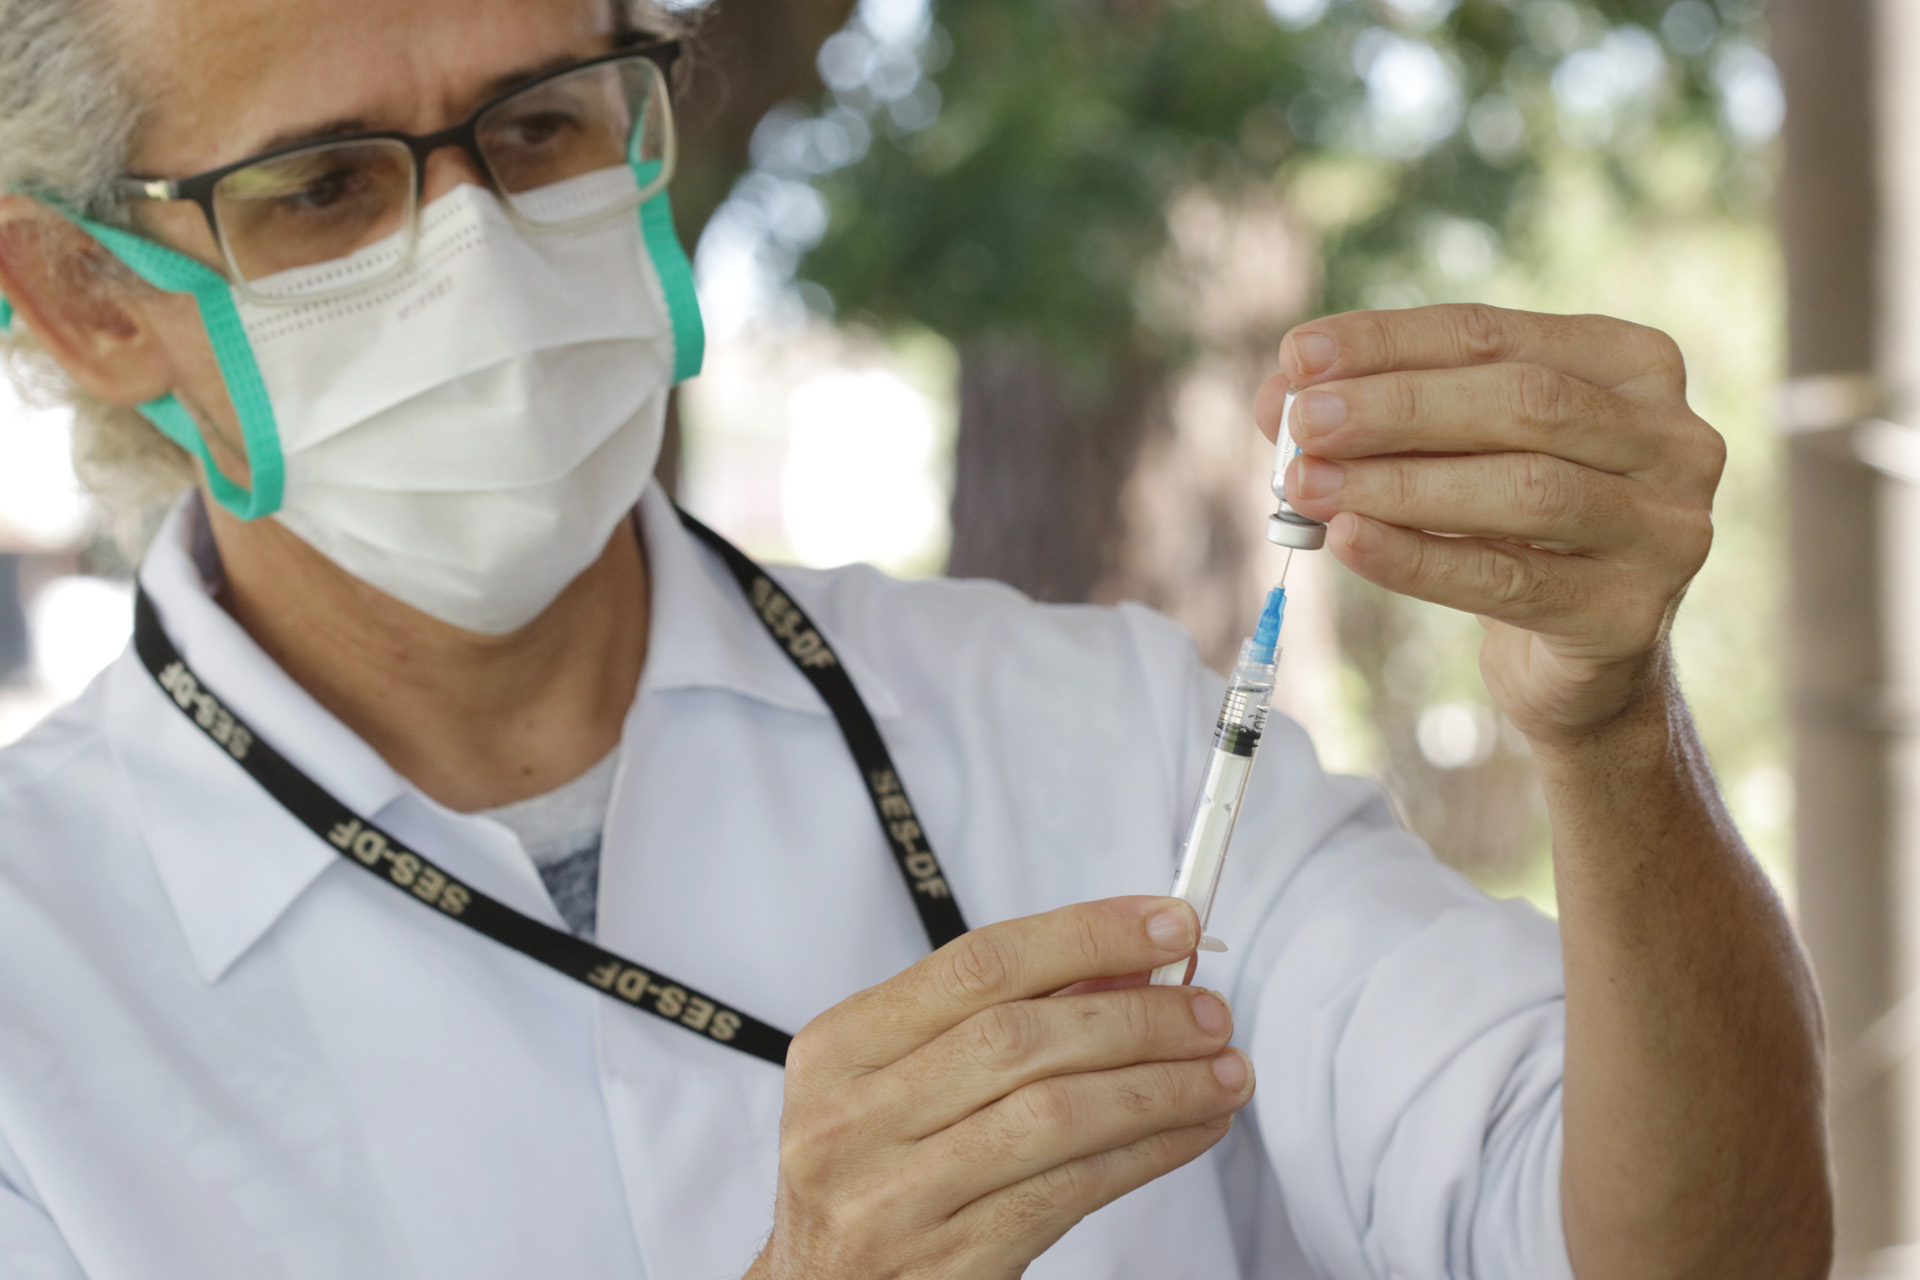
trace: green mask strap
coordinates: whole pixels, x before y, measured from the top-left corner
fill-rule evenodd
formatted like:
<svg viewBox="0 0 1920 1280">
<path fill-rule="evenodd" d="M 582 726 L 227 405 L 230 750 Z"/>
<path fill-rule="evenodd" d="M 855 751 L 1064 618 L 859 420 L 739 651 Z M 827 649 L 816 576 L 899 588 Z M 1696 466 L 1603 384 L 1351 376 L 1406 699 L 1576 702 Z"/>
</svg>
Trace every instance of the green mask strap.
<svg viewBox="0 0 1920 1280">
<path fill-rule="evenodd" d="M 285 468 L 272 407 L 225 277 L 201 263 L 124 230 L 76 217 L 72 219 L 146 282 L 163 291 L 191 294 L 195 299 L 241 428 L 252 476 L 251 490 L 234 482 L 219 470 L 195 420 L 172 393 L 140 405 L 138 410 L 168 438 L 202 460 L 213 496 L 243 521 L 257 519 L 278 510 L 283 499 Z M 11 304 L 0 298 L 0 330 L 10 329 L 15 314 Z"/>
<path fill-rule="evenodd" d="M 668 191 L 664 188 L 641 206 L 639 215 L 644 241 L 662 286 L 671 321 L 675 346 L 674 383 L 695 377 L 703 368 L 705 336 L 691 265 L 676 233 Z M 638 154 L 645 131 L 644 119 L 634 128 L 628 160 L 642 189 L 651 182 L 660 170 L 661 161 L 641 161 Z"/>
<path fill-rule="evenodd" d="M 131 233 L 82 219 L 78 222 L 146 282 L 163 291 L 191 294 L 196 302 L 241 429 L 252 478 L 251 490 L 234 483 L 218 469 L 198 424 L 172 393 L 139 406 L 141 411 L 163 434 L 202 460 L 214 497 L 241 520 L 252 520 L 277 512 L 283 500 L 285 469 L 274 412 L 226 278 L 203 264 Z"/>
</svg>

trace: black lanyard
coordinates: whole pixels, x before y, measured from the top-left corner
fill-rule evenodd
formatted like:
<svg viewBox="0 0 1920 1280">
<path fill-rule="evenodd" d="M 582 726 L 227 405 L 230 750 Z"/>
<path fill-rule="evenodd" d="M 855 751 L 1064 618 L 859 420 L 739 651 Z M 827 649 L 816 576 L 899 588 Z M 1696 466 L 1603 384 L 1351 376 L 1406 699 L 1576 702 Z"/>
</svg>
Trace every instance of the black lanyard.
<svg viewBox="0 0 1920 1280">
<path fill-rule="evenodd" d="M 471 887 L 356 813 L 283 757 L 246 724 L 189 668 L 165 633 L 143 589 L 136 597 L 134 647 L 143 663 L 175 705 L 274 799 L 345 859 L 420 902 L 580 983 L 727 1046 L 783 1066 L 791 1036 L 714 998 L 569 933 L 542 923 Z M 684 511 L 681 522 L 724 561 L 777 646 L 813 685 L 838 723 L 932 946 L 937 948 L 966 932 L 965 922 L 874 721 L 830 644 L 801 608 L 743 553 Z"/>
</svg>

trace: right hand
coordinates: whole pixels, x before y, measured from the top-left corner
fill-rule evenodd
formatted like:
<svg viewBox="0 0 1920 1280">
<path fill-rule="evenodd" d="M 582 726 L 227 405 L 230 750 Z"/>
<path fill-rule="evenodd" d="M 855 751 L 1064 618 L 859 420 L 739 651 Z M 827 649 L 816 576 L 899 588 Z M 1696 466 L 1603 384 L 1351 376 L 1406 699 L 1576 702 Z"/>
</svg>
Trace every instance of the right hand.
<svg viewBox="0 0 1920 1280">
<path fill-rule="evenodd" d="M 772 1237 L 747 1280 L 1000 1280 L 1017 1276 L 1086 1214 L 1201 1155 L 1221 1139 L 1254 1090 L 1250 1062 L 1227 1045 L 1232 1020 L 1223 1000 L 1196 988 L 1144 986 L 1146 972 L 1192 954 L 1199 937 L 1197 917 L 1180 900 L 1142 897 L 1087 903 L 971 931 L 885 983 L 854 995 L 812 1021 L 797 1036 L 788 1055 L 777 1204 Z"/>
</svg>

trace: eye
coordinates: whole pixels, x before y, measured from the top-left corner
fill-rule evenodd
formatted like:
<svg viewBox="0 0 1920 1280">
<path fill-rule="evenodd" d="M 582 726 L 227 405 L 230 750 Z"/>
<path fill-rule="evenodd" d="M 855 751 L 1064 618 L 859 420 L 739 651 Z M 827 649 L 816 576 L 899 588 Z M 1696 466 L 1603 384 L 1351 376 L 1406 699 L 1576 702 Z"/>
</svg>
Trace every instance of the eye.
<svg viewBox="0 0 1920 1280">
<path fill-rule="evenodd" d="M 384 165 L 370 164 L 364 157 L 348 154 L 300 157 L 296 162 L 264 165 L 231 176 L 219 191 L 225 208 L 254 208 L 259 214 L 288 217 L 312 217 L 337 214 L 347 208 L 361 206 L 378 197 L 384 183 L 390 184 L 402 175 L 391 162 Z"/>
<path fill-rule="evenodd" d="M 366 188 L 365 172 L 346 166 L 338 166 L 278 196 L 276 201 L 292 210 L 321 212 L 337 206 Z"/>
<path fill-rule="evenodd" d="M 556 110 L 548 110 L 516 117 L 506 122 L 497 130 L 497 139 L 515 147 L 536 148 L 549 145 L 557 140 L 579 132 L 580 122 L 576 116 Z"/>
</svg>

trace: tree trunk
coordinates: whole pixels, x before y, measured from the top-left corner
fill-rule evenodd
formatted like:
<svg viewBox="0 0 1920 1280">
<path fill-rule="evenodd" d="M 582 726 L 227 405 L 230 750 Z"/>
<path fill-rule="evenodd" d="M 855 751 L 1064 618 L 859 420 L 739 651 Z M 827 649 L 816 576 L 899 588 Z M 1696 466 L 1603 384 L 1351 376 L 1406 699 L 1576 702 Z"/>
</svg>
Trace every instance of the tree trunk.
<svg viewBox="0 0 1920 1280">
<path fill-rule="evenodd" d="M 994 577 L 1046 602 L 1088 601 L 1112 575 L 1126 527 L 1120 494 L 1158 417 L 1155 378 L 1140 364 L 1121 359 L 1114 380 L 1096 389 L 1078 387 L 1058 368 L 1021 341 L 1001 338 L 977 340 L 962 349 L 959 380 L 960 424 L 956 449 L 950 572 L 954 577 Z"/>
</svg>

